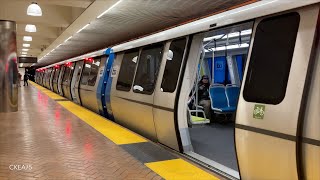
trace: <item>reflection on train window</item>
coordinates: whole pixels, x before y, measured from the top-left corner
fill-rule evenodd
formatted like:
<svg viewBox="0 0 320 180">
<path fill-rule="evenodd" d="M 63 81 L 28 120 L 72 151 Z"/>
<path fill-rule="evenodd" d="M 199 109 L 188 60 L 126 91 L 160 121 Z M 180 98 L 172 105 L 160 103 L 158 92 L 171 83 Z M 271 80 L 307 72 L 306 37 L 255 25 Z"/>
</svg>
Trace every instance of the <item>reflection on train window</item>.
<svg viewBox="0 0 320 180">
<path fill-rule="evenodd" d="M 96 81 L 100 65 L 100 63 L 101 57 L 98 57 L 94 58 L 94 59 L 91 65 L 91 69 L 90 74 L 88 80 L 88 85 L 90 86 L 94 86 Z"/>
<path fill-rule="evenodd" d="M 76 64 L 77 69 L 78 67 L 78 72 L 76 76 L 76 82 L 79 82 L 81 76 L 82 68 L 84 61 L 78 61 Z"/>
<path fill-rule="evenodd" d="M 58 81 L 58 80 L 60 69 L 55 69 L 54 75 L 53 82 L 57 83 Z"/>
<path fill-rule="evenodd" d="M 88 80 L 90 72 L 91 67 L 91 63 L 93 62 L 86 60 L 85 59 L 85 63 L 81 78 L 81 82 L 79 82 L 83 85 L 87 85 Z"/>
<path fill-rule="evenodd" d="M 136 67 L 139 51 L 140 50 L 136 49 L 134 50 L 125 52 L 121 65 L 116 87 L 117 90 L 126 91 L 130 91 L 132 85 L 133 79 L 135 73 Z"/>
<path fill-rule="evenodd" d="M 71 72 L 71 67 L 65 66 L 65 70 L 63 78 L 63 82 L 68 82 L 69 81 L 69 77 Z"/>
<path fill-rule="evenodd" d="M 159 69 L 161 62 L 162 56 L 163 46 L 162 42 L 157 44 L 145 47 L 143 49 L 141 53 L 139 61 L 136 75 L 134 83 L 133 90 L 134 92 L 146 94 L 152 94 L 154 89 L 155 84 L 157 79 Z"/>
<path fill-rule="evenodd" d="M 161 86 L 161 90 L 164 92 L 173 92 L 175 91 L 177 82 L 183 57 L 184 51 L 186 44 L 186 38 L 181 38 L 183 39 L 179 39 L 172 41 L 168 52 L 166 64 L 162 81 Z"/>
<path fill-rule="evenodd" d="M 289 14 L 268 18 L 261 21 L 257 27 L 256 30 L 255 38 L 252 50 L 251 57 L 245 84 L 243 97 L 246 101 L 270 104 L 279 104 L 284 99 L 293 55 L 299 24 L 300 18 L 298 13 L 289 13 Z"/>
</svg>

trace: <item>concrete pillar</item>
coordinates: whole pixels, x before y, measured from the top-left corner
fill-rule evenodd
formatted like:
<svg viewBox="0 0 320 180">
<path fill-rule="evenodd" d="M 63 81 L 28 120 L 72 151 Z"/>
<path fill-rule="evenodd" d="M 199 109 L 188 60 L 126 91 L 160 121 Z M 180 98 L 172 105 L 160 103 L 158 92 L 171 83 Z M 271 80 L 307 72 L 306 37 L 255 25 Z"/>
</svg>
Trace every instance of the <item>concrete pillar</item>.
<svg viewBox="0 0 320 180">
<path fill-rule="evenodd" d="M 0 20 L 0 112 L 13 112 L 18 111 L 18 75 L 17 58 L 16 35 L 16 23 L 11 21 Z"/>
</svg>

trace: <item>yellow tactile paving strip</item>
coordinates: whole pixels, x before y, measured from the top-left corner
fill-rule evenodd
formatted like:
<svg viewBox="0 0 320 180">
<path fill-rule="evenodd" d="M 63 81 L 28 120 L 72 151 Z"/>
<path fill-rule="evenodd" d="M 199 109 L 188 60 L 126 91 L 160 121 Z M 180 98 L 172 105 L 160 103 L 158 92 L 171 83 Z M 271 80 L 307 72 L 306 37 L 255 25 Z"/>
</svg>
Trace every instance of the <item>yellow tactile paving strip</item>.
<svg viewBox="0 0 320 180">
<path fill-rule="evenodd" d="M 175 160 L 170 160 L 154 162 L 150 163 L 145 163 L 145 165 L 151 169 L 159 175 L 168 180 L 217 180 L 219 179 L 215 177 L 208 173 L 185 161 L 181 159 L 173 159 Z"/>
<path fill-rule="evenodd" d="M 106 137 L 118 145 L 144 142 L 148 142 L 148 140 L 125 128 L 119 125 L 108 120 L 97 114 L 70 101 L 60 101 L 56 103 L 58 103 L 65 108 L 85 122 L 101 133 Z M 191 164 L 183 159 L 178 158 L 173 160 L 169 160 L 147 163 L 145 163 L 146 166 L 161 176 L 165 179 L 172 180 L 186 180 L 190 179 L 201 180 L 217 180 L 218 178 Z M 31 84 L 53 99 L 66 99 L 59 95 L 54 93 L 47 89 L 32 82 Z"/>
<path fill-rule="evenodd" d="M 124 144 L 138 143 L 143 142 L 147 142 L 147 140 L 136 134 L 110 121 L 109 121 L 102 117 L 72 102 L 64 101 L 60 101 L 62 102 L 58 102 L 58 103 L 71 112 L 101 133 L 109 139 L 115 143 L 119 145 Z"/>
</svg>

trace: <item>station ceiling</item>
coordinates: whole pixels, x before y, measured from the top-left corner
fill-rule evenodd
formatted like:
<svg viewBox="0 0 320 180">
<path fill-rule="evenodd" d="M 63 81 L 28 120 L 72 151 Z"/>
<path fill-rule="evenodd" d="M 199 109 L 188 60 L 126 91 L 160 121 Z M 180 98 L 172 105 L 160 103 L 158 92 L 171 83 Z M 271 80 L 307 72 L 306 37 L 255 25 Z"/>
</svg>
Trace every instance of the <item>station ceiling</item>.
<svg viewBox="0 0 320 180">
<path fill-rule="evenodd" d="M 0 19 L 7 20 L 12 20 L 17 22 L 17 46 L 19 55 L 21 55 L 22 44 L 24 43 L 22 39 L 24 35 L 30 35 L 34 38 L 28 52 L 28 56 L 38 57 L 38 61 L 37 66 L 44 66 L 53 63 L 65 60 L 69 58 L 117 44 L 150 34 L 210 15 L 257 1 L 258 0 L 94 0 L 27 0 L 0 0 L 1 4 L 0 9 Z M 26 11 L 31 2 L 37 2 L 42 9 L 43 16 L 39 17 L 27 16 Z M 33 33 L 24 32 L 25 24 L 33 24 L 37 26 L 37 32 Z M 77 32 L 87 24 L 89 24 L 86 28 L 79 32 Z M 102 13 L 105 13 L 98 18 Z"/>
</svg>

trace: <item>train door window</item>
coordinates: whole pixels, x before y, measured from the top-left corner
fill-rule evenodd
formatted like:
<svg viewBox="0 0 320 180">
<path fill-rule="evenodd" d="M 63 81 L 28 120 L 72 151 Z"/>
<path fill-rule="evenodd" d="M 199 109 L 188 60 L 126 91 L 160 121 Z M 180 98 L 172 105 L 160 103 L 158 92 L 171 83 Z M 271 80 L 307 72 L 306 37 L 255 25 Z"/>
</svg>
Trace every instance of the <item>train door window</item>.
<svg viewBox="0 0 320 180">
<path fill-rule="evenodd" d="M 161 63 L 163 48 L 163 43 L 159 43 L 153 45 L 147 46 L 143 48 L 139 59 L 137 71 L 134 83 L 133 90 L 134 92 L 146 94 L 152 94 L 154 89 L 159 69 Z"/>
<path fill-rule="evenodd" d="M 88 80 L 88 85 L 90 86 L 94 86 L 96 81 L 100 65 L 101 57 L 95 57 L 93 61 L 92 61 L 90 74 Z"/>
<path fill-rule="evenodd" d="M 57 83 L 58 81 L 58 80 L 60 69 L 56 68 L 58 69 L 55 69 L 54 75 L 53 82 Z"/>
<path fill-rule="evenodd" d="M 83 66 L 84 61 L 78 61 L 77 63 L 76 61 L 76 66 L 74 67 L 78 68 L 76 76 L 76 80 L 75 78 L 76 82 L 80 82 L 79 81 L 81 77 L 81 74 Z"/>
<path fill-rule="evenodd" d="M 130 91 L 132 84 L 136 68 L 137 61 L 138 59 L 139 51 L 138 49 L 134 49 L 136 50 L 126 51 L 123 57 L 119 74 L 116 87 L 117 90 L 126 91 Z"/>
<path fill-rule="evenodd" d="M 82 74 L 81 78 L 81 82 L 79 82 L 83 85 L 87 85 L 88 79 L 89 79 L 90 71 L 92 64 L 92 62 L 88 60 L 85 60 L 85 64 Z"/>
<path fill-rule="evenodd" d="M 300 17 L 298 13 L 290 13 L 288 14 L 282 15 L 265 19 L 260 22 L 257 27 L 252 50 L 250 62 L 246 79 L 243 96 L 246 101 L 270 104 L 278 104 L 283 100 L 285 96 L 290 69 L 297 35 L 299 25 Z"/>
<path fill-rule="evenodd" d="M 70 68 L 67 68 L 71 71 L 69 73 L 68 80 L 67 81 L 71 82 L 73 76 L 75 65 L 75 63 L 71 63 L 68 67 Z"/>
<path fill-rule="evenodd" d="M 176 88 L 177 83 L 181 65 L 184 53 L 185 45 L 186 47 L 186 38 L 180 38 L 182 39 L 178 39 L 171 42 L 168 54 L 166 63 L 163 77 L 161 85 L 161 90 L 164 92 L 174 92 Z"/>
<path fill-rule="evenodd" d="M 69 68 L 71 67 L 65 66 L 65 70 L 63 78 L 63 82 L 68 82 L 70 74 L 71 69 Z"/>
</svg>

